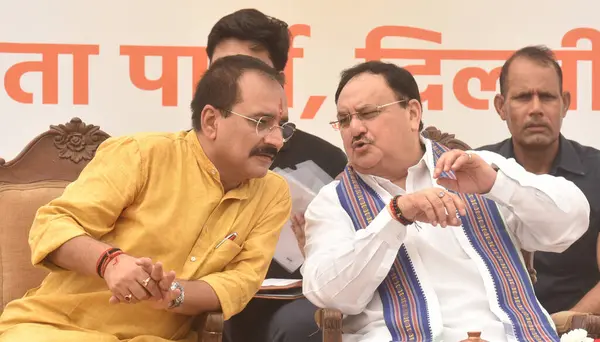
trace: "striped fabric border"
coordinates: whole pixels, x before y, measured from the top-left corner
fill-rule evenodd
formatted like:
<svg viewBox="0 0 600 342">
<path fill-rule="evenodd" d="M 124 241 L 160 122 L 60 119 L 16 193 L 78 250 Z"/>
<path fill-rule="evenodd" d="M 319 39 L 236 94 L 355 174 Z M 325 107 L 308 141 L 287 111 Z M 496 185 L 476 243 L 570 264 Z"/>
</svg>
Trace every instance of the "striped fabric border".
<svg viewBox="0 0 600 342">
<path fill-rule="evenodd" d="M 432 340 L 432 330 L 429 323 L 426 299 L 411 261 L 406 248 L 402 246 L 390 271 L 378 289 L 383 305 L 385 322 L 392 337 L 393 342 L 400 341 L 423 342 Z M 367 227 L 378 213 L 385 208 L 385 204 L 372 188 L 371 188 L 362 180 L 349 165 L 345 170 L 337 189 L 338 196 L 342 206 L 351 218 L 356 230 L 363 229 Z"/>
<path fill-rule="evenodd" d="M 511 334 L 519 341 L 560 341 L 557 333 L 548 319 L 536 298 L 528 273 L 519 257 L 519 252 L 512 241 L 496 204 L 492 201 L 475 194 L 459 194 L 467 208 L 467 216 L 462 218 L 463 228 L 472 246 L 484 262 L 495 286 L 499 306 L 507 315 L 511 321 L 513 330 Z M 433 141 L 434 163 L 448 149 L 444 146 Z M 453 173 L 449 178 L 455 178 Z"/>
</svg>

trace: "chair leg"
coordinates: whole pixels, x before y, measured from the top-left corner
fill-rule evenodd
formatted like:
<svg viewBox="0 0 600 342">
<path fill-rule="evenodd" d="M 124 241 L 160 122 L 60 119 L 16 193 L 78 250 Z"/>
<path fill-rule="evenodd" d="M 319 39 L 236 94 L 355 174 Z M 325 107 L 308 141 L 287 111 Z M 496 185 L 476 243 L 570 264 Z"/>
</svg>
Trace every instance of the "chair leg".
<svg viewBox="0 0 600 342">
<path fill-rule="evenodd" d="M 224 326 L 224 322 L 222 313 L 209 313 L 206 318 L 201 334 L 199 342 L 222 342 L 222 338 Z"/>
<path fill-rule="evenodd" d="M 342 314 L 339 310 L 331 309 L 321 309 L 316 312 L 315 317 L 318 325 L 322 330 L 323 342 L 342 342 Z"/>
</svg>

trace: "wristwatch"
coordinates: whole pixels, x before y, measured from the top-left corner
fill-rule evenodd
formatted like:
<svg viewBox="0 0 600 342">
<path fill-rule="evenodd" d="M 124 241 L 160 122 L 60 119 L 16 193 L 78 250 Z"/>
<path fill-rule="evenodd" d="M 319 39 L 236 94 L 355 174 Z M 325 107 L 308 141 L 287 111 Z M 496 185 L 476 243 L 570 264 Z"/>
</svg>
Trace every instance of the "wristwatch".
<svg viewBox="0 0 600 342">
<path fill-rule="evenodd" d="M 169 305 L 168 309 L 171 309 L 176 308 L 182 305 L 184 301 L 184 288 L 179 282 L 175 281 L 171 284 L 170 289 L 172 291 L 178 289 L 180 290 L 180 294 L 178 297 L 171 301 L 170 305 Z"/>
</svg>

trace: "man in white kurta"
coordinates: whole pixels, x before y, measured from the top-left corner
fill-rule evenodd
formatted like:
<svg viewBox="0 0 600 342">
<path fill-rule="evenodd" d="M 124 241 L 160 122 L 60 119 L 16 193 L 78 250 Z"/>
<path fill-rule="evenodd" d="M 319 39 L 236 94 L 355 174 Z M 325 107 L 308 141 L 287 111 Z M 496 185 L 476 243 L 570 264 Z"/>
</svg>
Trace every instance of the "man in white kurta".
<svg viewBox="0 0 600 342">
<path fill-rule="evenodd" d="M 410 73 L 396 66 L 378 62 L 368 62 L 345 71 L 336 94 L 338 117 L 332 124 L 340 130 L 350 164 L 341 180 L 332 183 L 323 188 L 306 212 L 306 260 L 303 266 L 304 295 L 318 307 L 340 309 L 344 315 L 344 341 L 459 341 L 465 339 L 468 331 L 480 331 L 486 341 L 558 341 L 552 321 L 536 299 L 519 250 L 561 252 L 584 233 L 588 225 L 589 205 L 584 195 L 570 182 L 562 178 L 528 173 L 517 163 L 490 152 L 474 152 L 452 151 L 421 136 L 421 107 L 418 89 Z M 441 200 L 453 199 L 443 210 L 448 216 L 440 215 L 433 193 Z M 399 206 L 402 213 L 393 210 Z"/>
</svg>

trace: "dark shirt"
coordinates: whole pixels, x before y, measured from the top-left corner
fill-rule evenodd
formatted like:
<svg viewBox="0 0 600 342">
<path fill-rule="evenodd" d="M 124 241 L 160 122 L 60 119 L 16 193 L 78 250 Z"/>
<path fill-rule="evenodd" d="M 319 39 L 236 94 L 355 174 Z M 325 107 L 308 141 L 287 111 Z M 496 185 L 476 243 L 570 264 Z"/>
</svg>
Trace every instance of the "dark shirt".
<svg viewBox="0 0 600 342">
<path fill-rule="evenodd" d="M 282 148 L 272 164 L 271 169 L 278 168 L 283 169 L 288 168 L 295 170 L 297 165 L 303 162 L 310 160 L 326 172 L 330 176 L 334 178 L 342 172 L 347 164 L 347 159 L 346 155 L 342 150 L 328 142 L 318 137 L 297 129 L 291 139 Z M 266 277 L 269 278 L 277 278 L 300 279 L 301 277 L 299 270 L 291 274 L 281 266 L 273 259 Z"/>
<path fill-rule="evenodd" d="M 536 296 L 549 313 L 553 313 L 571 309 L 590 290 L 600 281 L 600 274 L 597 259 L 597 243 L 600 226 L 600 151 L 565 138 L 561 134 L 559 142 L 559 152 L 553 163 L 550 175 L 562 177 L 574 183 L 585 195 L 590 205 L 590 226 L 585 234 L 562 253 L 540 252 L 534 252 L 534 266 L 537 272 L 538 281 L 535 285 Z M 496 144 L 481 147 L 477 150 L 486 150 L 498 153 L 506 158 L 515 158 L 512 139 L 508 139 Z"/>
</svg>

